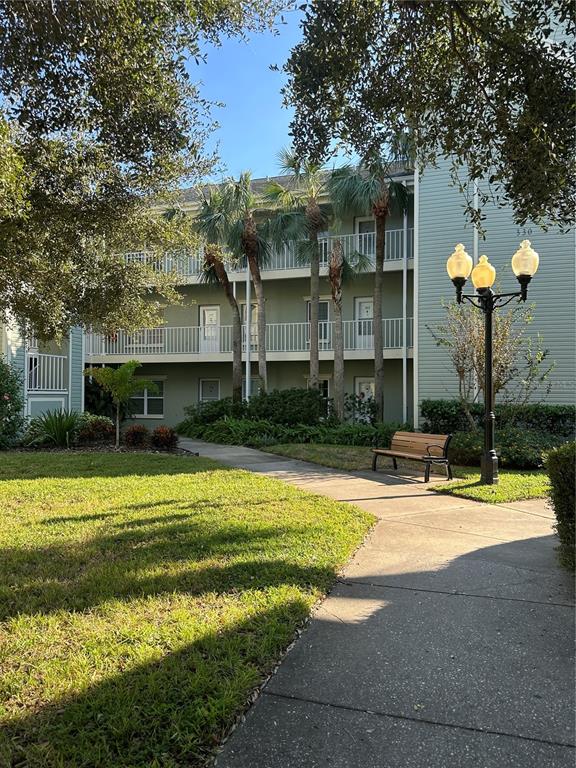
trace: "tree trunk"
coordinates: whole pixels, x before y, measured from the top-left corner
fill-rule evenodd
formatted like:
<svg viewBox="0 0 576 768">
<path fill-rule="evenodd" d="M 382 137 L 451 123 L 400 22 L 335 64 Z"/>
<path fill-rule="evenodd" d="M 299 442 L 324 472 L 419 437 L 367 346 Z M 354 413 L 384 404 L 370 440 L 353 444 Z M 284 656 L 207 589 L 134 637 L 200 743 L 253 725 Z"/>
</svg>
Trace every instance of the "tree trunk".
<svg viewBox="0 0 576 768">
<path fill-rule="evenodd" d="M 119 450 L 120 444 L 120 403 L 121 402 L 117 401 L 116 406 L 116 426 L 115 424 L 116 429 L 115 448 Z"/>
<path fill-rule="evenodd" d="M 261 391 L 267 391 L 266 333 L 265 301 L 258 257 L 258 239 L 256 225 L 253 217 L 250 213 L 245 219 L 243 240 L 244 250 L 248 263 L 256 296 L 258 312 L 257 323 L 258 349 L 258 371 Z M 247 306 L 247 342 L 249 345 L 251 339 L 250 328 L 250 307 Z"/>
<path fill-rule="evenodd" d="M 232 396 L 233 402 L 240 402 L 242 398 L 242 331 L 241 317 L 238 304 L 224 264 L 218 253 L 215 252 L 207 257 L 208 263 L 213 267 L 225 294 L 232 311 L 232 346 L 233 360 L 232 383 Z M 247 307 L 248 318 L 250 314 Z"/>
<path fill-rule="evenodd" d="M 333 369 L 334 379 L 333 401 L 335 414 L 339 421 L 344 421 L 344 351 L 342 309 L 342 288 L 343 266 L 342 244 L 340 240 L 335 240 L 330 258 L 329 275 L 332 295 L 334 316 L 333 331 L 334 365 Z"/>
<path fill-rule="evenodd" d="M 384 408 L 384 369 L 383 346 L 382 300 L 384 275 L 383 271 L 385 247 L 385 235 L 386 213 L 382 213 L 382 206 L 375 213 L 376 239 L 375 268 L 373 303 L 373 328 L 374 350 L 374 384 L 376 411 L 376 419 L 379 423 L 383 420 Z"/>
<path fill-rule="evenodd" d="M 306 217 L 309 235 L 310 253 L 310 345 L 309 388 L 319 388 L 319 290 L 320 280 L 319 273 L 320 267 L 319 260 L 318 233 L 321 229 L 323 221 L 321 210 L 316 200 L 312 198 L 308 203 L 306 209 Z"/>
</svg>

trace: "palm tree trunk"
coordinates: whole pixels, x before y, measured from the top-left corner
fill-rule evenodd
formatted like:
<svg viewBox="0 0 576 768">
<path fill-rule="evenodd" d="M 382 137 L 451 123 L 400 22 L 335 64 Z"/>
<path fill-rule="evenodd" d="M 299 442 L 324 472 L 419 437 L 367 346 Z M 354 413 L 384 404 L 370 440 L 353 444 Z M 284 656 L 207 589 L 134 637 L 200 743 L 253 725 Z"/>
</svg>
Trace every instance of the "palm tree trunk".
<svg viewBox="0 0 576 768">
<path fill-rule="evenodd" d="M 319 385 L 319 290 L 320 280 L 319 271 L 320 267 L 319 262 L 318 239 L 316 230 L 310 236 L 311 255 L 310 256 L 310 289 L 311 293 L 310 302 L 310 357 L 309 380 L 309 387 L 318 389 Z"/>
<path fill-rule="evenodd" d="M 374 368 L 374 384 L 376 411 L 376 419 L 379 423 L 383 420 L 384 408 L 384 376 L 382 308 L 383 280 L 384 276 L 383 271 L 385 247 L 385 235 L 386 215 L 375 216 L 376 235 L 375 271 L 374 282 L 373 309 Z"/>
<path fill-rule="evenodd" d="M 257 301 L 258 312 L 257 321 L 258 351 L 258 370 L 260 381 L 260 386 L 262 391 L 267 391 L 267 372 L 266 349 L 266 330 L 265 301 L 260 270 L 257 258 L 253 252 L 247 256 Z M 249 327 L 250 309 L 247 307 L 248 329 L 248 336 L 247 343 L 250 343 L 250 331 Z"/>
<path fill-rule="evenodd" d="M 219 281 L 224 291 L 232 312 L 232 348 L 233 360 L 232 383 L 232 396 L 233 402 L 240 402 L 242 399 L 242 330 L 241 317 L 237 300 L 235 296 L 224 265 L 220 259 L 213 258 L 211 261 Z"/>
<path fill-rule="evenodd" d="M 333 398 L 335 414 L 339 421 L 344 421 L 344 354 L 342 308 L 342 280 L 343 264 L 342 245 L 340 240 L 335 240 L 330 258 L 329 273 L 333 303 L 334 318 L 333 331 L 334 363 L 334 385 Z"/>
</svg>

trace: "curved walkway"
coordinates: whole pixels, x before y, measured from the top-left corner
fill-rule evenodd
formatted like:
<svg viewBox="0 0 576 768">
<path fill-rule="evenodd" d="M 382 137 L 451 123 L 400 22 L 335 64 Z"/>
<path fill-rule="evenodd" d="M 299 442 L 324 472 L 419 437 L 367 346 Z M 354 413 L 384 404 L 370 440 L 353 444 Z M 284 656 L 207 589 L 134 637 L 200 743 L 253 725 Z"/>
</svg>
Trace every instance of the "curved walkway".
<svg viewBox="0 0 576 768">
<path fill-rule="evenodd" d="M 391 473 L 346 473 L 245 448 L 181 440 L 182 446 L 229 464 L 275 477 L 310 491 L 355 504 L 377 515 L 378 521 L 368 540 L 346 567 L 340 579 L 268 683 L 242 723 L 230 737 L 216 763 L 217 768 L 537 768 L 573 768 L 574 762 L 573 592 L 570 577 L 556 565 L 553 516 L 543 500 L 491 506 L 435 493 L 416 476 Z"/>
</svg>

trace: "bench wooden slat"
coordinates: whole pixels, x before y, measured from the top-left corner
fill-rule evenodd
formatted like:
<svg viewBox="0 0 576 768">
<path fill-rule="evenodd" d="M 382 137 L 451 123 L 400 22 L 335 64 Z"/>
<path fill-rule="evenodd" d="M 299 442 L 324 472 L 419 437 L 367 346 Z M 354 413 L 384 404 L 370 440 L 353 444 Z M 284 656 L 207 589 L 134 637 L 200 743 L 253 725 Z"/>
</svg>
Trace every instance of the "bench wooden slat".
<svg viewBox="0 0 576 768">
<path fill-rule="evenodd" d="M 374 455 L 373 462 L 373 470 L 376 469 L 377 456 L 381 455 L 393 457 L 396 469 L 396 459 L 399 458 L 420 461 L 425 463 L 425 482 L 429 480 L 430 467 L 432 463 L 441 463 L 446 466 L 448 479 L 453 478 L 447 454 L 447 449 L 452 435 L 445 435 L 429 433 L 415 433 L 398 431 L 393 435 L 390 449 L 374 448 L 372 451 Z"/>
</svg>

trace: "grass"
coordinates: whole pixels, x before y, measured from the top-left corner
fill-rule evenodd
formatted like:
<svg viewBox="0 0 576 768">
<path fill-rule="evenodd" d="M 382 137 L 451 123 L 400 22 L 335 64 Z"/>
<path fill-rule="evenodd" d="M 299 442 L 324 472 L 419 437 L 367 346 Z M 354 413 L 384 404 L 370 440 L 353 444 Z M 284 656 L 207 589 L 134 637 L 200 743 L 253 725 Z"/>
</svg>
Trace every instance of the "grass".
<svg viewBox="0 0 576 768">
<path fill-rule="evenodd" d="M 467 467 L 453 467 L 454 474 L 457 479 L 453 482 L 432 485 L 433 489 L 438 492 L 490 503 L 503 503 L 546 496 L 550 487 L 548 476 L 541 470 L 526 470 L 500 469 L 500 484 L 492 486 L 480 485 L 480 471 Z M 327 466 L 350 471 L 371 469 L 372 455 L 370 447 L 357 446 L 299 444 L 275 445 L 266 449 L 270 452 Z M 407 467 L 423 472 L 423 465 L 419 463 L 403 462 L 399 459 L 399 467 Z M 392 464 L 386 464 L 387 459 L 380 458 L 379 469 Z M 443 474 L 443 469 L 437 469 L 438 474 Z"/>
<path fill-rule="evenodd" d="M 327 591 L 338 569 L 361 542 L 373 520 L 371 516 L 349 505 L 310 495 L 274 480 L 220 466 L 208 460 L 184 456 L 85 453 L 25 454 L 1 454 L 0 468 L 0 766 L 44 768 L 175 768 L 205 765 L 258 684 L 268 674 L 317 600 Z"/>
</svg>

